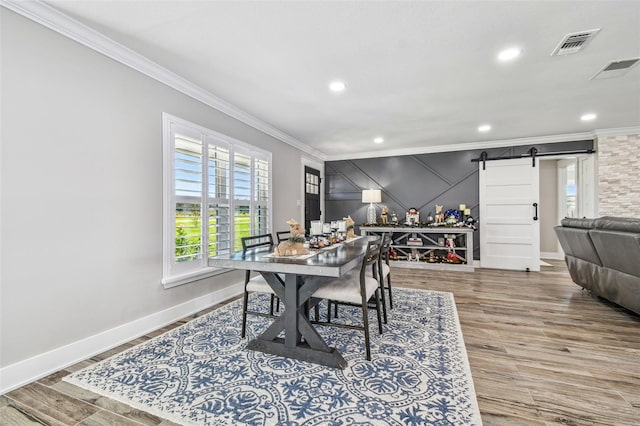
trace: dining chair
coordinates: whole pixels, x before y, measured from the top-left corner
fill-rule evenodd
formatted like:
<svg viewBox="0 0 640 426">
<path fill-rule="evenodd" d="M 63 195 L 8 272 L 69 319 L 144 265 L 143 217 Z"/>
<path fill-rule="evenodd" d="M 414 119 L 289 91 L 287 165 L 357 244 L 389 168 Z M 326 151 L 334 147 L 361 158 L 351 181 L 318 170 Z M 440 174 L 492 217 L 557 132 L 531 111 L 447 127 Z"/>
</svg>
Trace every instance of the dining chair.
<svg viewBox="0 0 640 426">
<path fill-rule="evenodd" d="M 291 233 L 290 229 L 285 231 L 278 231 L 276 232 L 276 236 L 277 242 L 278 244 L 289 239 L 291 237 Z M 280 299 L 276 297 L 276 311 L 279 312 L 280 306 Z"/>
<path fill-rule="evenodd" d="M 277 297 L 271 287 L 266 281 L 262 275 L 251 277 L 251 270 L 246 270 L 245 274 L 243 300 L 243 310 L 241 336 L 244 339 L 246 332 L 246 326 L 247 314 L 274 317 L 274 301 Z M 263 247 L 273 247 L 274 245 L 272 233 L 246 237 L 241 238 L 243 253 L 249 249 Z M 270 294 L 270 305 L 269 314 L 256 311 L 250 311 L 248 308 L 248 301 L 249 293 L 257 293 Z M 276 310 L 279 311 L 279 300 Z M 276 275 L 277 278 L 283 281 L 281 277 Z"/>
<path fill-rule="evenodd" d="M 382 240 L 378 262 L 378 269 L 381 301 L 383 316 L 383 321 L 386 325 L 388 321 L 386 302 L 385 289 L 388 293 L 389 301 L 389 309 L 393 310 L 392 288 L 391 284 L 390 267 L 390 255 L 392 240 L 391 233 L 382 233 L 380 236 Z M 337 303 L 334 307 L 334 317 L 337 319 L 338 315 Z M 370 276 L 374 276 L 372 270 L 367 269 L 366 273 Z"/>
<path fill-rule="evenodd" d="M 388 291 L 389 305 L 389 309 L 393 310 L 392 287 L 391 282 L 390 267 L 389 263 L 392 240 L 391 233 L 384 233 L 381 235 L 382 243 L 381 241 L 380 253 L 378 261 L 379 282 L 381 295 L 381 300 L 383 311 L 384 324 L 388 324 L 385 292 L 386 289 Z M 369 269 L 366 274 L 372 275 L 372 273 Z"/>
<path fill-rule="evenodd" d="M 369 242 L 360 268 L 350 271 L 343 276 L 332 280 L 314 292 L 312 297 L 316 299 L 327 299 L 328 307 L 328 316 L 326 322 L 316 322 L 317 324 L 363 330 L 365 337 L 366 359 L 371 361 L 370 336 L 369 332 L 368 305 L 370 299 L 374 299 L 377 316 L 379 332 L 382 333 L 382 321 L 380 307 L 380 299 L 379 295 L 380 289 L 377 272 L 381 241 L 380 239 Z M 331 304 L 338 304 L 342 304 L 362 307 L 363 326 L 330 322 Z M 372 275 L 367 274 L 367 269 L 372 269 Z"/>
<path fill-rule="evenodd" d="M 288 229 L 287 231 L 277 231 L 276 234 L 277 242 L 279 243 L 283 241 L 288 240 L 291 235 L 291 233 Z"/>
</svg>

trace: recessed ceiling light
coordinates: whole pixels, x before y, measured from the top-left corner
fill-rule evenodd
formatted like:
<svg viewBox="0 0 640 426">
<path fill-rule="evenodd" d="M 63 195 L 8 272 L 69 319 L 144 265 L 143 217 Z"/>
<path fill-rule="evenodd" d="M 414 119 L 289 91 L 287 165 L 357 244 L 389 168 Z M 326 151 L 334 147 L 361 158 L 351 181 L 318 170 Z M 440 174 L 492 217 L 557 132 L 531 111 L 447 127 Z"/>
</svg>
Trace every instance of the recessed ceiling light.
<svg viewBox="0 0 640 426">
<path fill-rule="evenodd" d="M 499 53 L 498 58 L 501 61 L 509 61 L 514 59 L 521 55 L 521 49 L 517 48 L 510 48 L 504 50 Z"/>
<path fill-rule="evenodd" d="M 374 143 L 379 144 L 384 142 L 384 139 L 381 137 L 377 137 L 373 139 Z"/>
<path fill-rule="evenodd" d="M 334 81 L 329 84 L 329 89 L 334 92 L 340 92 L 345 90 L 346 86 L 346 85 L 344 82 L 340 81 Z"/>
<path fill-rule="evenodd" d="M 487 124 L 483 125 L 481 125 L 478 127 L 478 131 L 483 132 L 489 132 L 487 131 L 491 130 L 491 126 Z"/>
<path fill-rule="evenodd" d="M 582 121 L 589 121 L 593 120 L 598 116 L 594 113 L 589 113 L 582 115 L 581 118 Z"/>
</svg>

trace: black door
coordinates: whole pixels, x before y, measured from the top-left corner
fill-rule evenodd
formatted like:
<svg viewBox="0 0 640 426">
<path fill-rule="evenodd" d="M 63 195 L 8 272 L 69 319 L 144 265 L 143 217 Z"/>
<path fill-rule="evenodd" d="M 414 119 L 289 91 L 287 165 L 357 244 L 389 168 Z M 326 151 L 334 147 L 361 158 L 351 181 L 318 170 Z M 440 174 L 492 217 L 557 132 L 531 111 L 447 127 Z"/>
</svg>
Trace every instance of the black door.
<svg viewBox="0 0 640 426">
<path fill-rule="evenodd" d="M 305 166 L 305 216 L 304 220 L 305 228 L 308 234 L 311 228 L 310 223 L 313 220 L 319 220 L 321 215 L 320 206 L 320 172 L 312 168 Z"/>
</svg>

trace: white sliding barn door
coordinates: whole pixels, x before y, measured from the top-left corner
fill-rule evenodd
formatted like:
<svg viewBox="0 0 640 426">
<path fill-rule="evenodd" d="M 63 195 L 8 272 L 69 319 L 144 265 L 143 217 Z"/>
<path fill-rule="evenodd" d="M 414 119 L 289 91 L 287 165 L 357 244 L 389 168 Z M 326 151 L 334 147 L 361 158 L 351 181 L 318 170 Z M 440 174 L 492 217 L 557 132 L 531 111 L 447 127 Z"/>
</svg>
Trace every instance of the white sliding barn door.
<svg viewBox="0 0 640 426">
<path fill-rule="evenodd" d="M 482 161 L 479 165 L 480 240 L 481 260 L 481 267 L 502 269 L 540 271 L 540 251 L 538 210 L 536 206 L 539 201 L 539 160 L 536 161 L 536 167 L 532 167 L 532 159 L 529 158 L 486 161 L 484 170 Z"/>
</svg>

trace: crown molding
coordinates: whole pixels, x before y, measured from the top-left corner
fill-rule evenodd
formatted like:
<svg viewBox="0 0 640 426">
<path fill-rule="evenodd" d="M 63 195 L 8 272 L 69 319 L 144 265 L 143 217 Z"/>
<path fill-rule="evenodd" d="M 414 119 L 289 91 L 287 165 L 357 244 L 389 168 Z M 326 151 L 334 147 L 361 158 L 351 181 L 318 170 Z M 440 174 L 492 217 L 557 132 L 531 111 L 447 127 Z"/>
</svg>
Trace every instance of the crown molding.
<svg viewBox="0 0 640 426">
<path fill-rule="evenodd" d="M 461 151 L 481 149 L 486 149 L 526 145 L 556 143 L 593 139 L 596 137 L 595 132 L 583 132 L 579 133 L 533 137 L 499 140 L 443 145 L 424 147 L 390 150 L 370 152 L 362 154 L 340 155 L 327 155 L 325 161 L 331 161 L 382 157 L 391 156 L 414 155 L 435 153 Z"/>
<path fill-rule="evenodd" d="M 62 13 L 56 9 L 38 0 L 23 1 L 19 0 L 0 0 L 0 5 L 40 24 L 129 67 L 221 112 L 260 131 L 319 159 L 324 160 L 326 155 L 230 103 L 220 98 L 173 72 L 165 68 L 97 31 Z"/>
<path fill-rule="evenodd" d="M 640 126 L 634 126 L 630 127 L 617 128 L 605 129 L 599 129 L 594 131 L 595 135 L 599 138 L 604 137 L 623 136 L 634 135 L 640 135 Z"/>
<path fill-rule="evenodd" d="M 414 155 L 434 153 L 448 152 L 506 147 L 539 144 L 558 143 L 601 138 L 599 137 L 622 136 L 640 134 L 640 126 L 634 126 L 630 127 L 626 127 L 606 129 L 599 129 L 588 132 L 544 136 L 477 142 L 447 145 L 378 151 L 359 154 L 326 155 L 325 161 L 333 161 L 372 158 L 391 156 Z"/>
</svg>

